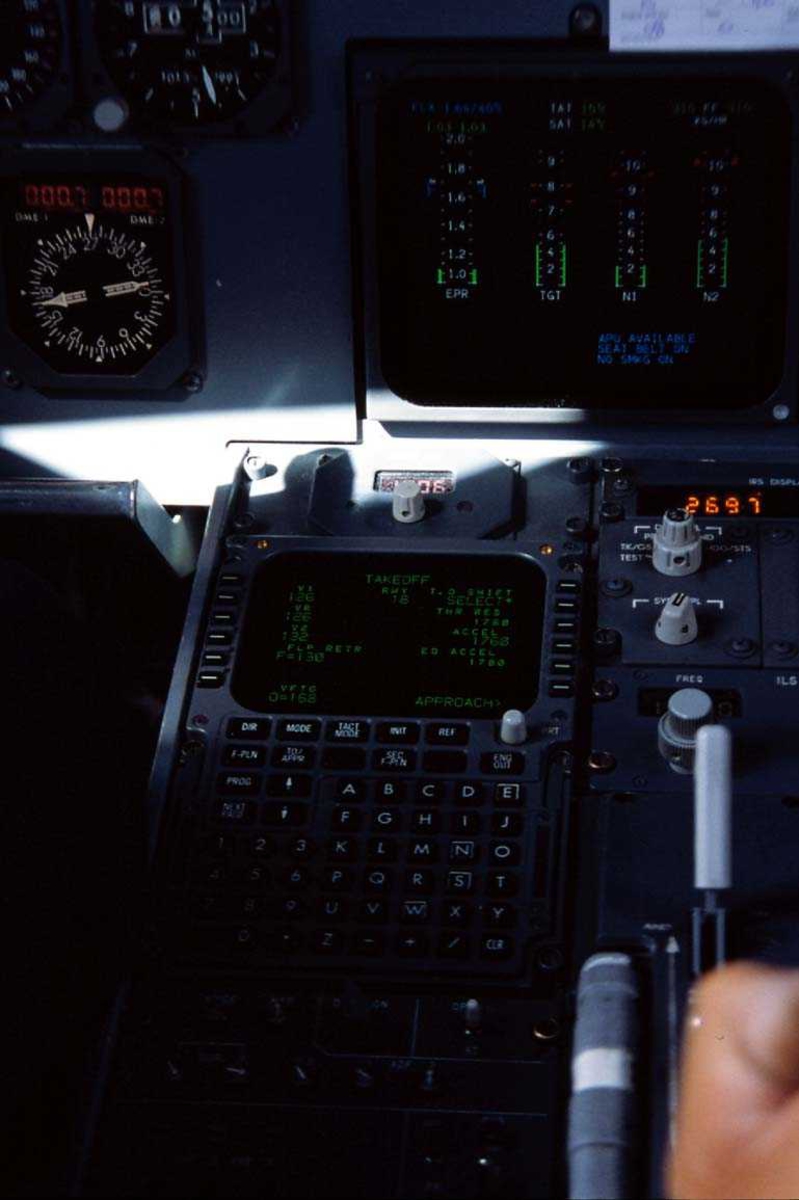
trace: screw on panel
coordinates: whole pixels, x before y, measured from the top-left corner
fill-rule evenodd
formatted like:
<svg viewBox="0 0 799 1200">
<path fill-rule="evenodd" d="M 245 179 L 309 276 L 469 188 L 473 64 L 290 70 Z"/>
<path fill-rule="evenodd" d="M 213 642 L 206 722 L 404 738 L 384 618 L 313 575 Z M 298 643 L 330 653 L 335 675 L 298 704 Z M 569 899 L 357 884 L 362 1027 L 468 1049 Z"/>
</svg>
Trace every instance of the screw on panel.
<svg viewBox="0 0 799 1200">
<path fill-rule="evenodd" d="M 608 751 L 598 750 L 592 750 L 588 759 L 588 766 L 591 771 L 596 774 L 606 774 L 612 772 L 616 766 L 616 760 L 614 755 Z"/>
<path fill-rule="evenodd" d="M 8 388 L 15 390 L 22 387 L 22 380 L 12 369 L 4 369 L 1 376 L 3 384 Z"/>
<path fill-rule="evenodd" d="M 624 518 L 624 509 L 622 505 L 614 501 L 605 501 L 600 506 L 599 513 L 601 520 L 606 523 L 617 522 Z"/>
<path fill-rule="evenodd" d="M 784 544 L 793 541 L 794 537 L 793 531 L 787 528 L 778 528 L 769 529 L 766 534 L 766 538 L 770 544 Z"/>
<path fill-rule="evenodd" d="M 593 646 L 597 652 L 606 655 L 617 652 L 620 647 L 621 638 L 617 630 L 609 628 L 598 628 L 593 635 Z"/>
<path fill-rule="evenodd" d="M 592 5 L 586 4 L 579 4 L 572 11 L 569 18 L 569 28 L 571 36 L 577 38 L 588 38 L 600 36 L 602 25 L 600 11 Z"/>
<path fill-rule="evenodd" d="M 560 1033 L 560 1026 L 558 1021 L 554 1018 L 546 1018 L 535 1023 L 532 1030 L 533 1036 L 536 1040 L 548 1042 L 556 1039 Z"/>
<path fill-rule="evenodd" d="M 797 652 L 797 645 L 791 641 L 779 639 L 768 644 L 767 651 L 777 657 L 787 659 L 795 656 Z"/>
<path fill-rule="evenodd" d="M 615 577 L 603 581 L 600 585 L 600 590 L 605 597 L 612 598 L 620 598 L 628 595 L 632 590 L 632 584 L 629 580 L 619 577 Z"/>
<path fill-rule="evenodd" d="M 610 476 L 619 475 L 622 471 L 624 465 L 622 459 L 615 457 L 603 457 L 600 462 L 600 470 L 605 477 Z"/>
<path fill-rule="evenodd" d="M 560 969 L 563 964 L 563 955 L 560 949 L 556 946 L 546 946 L 539 950 L 536 956 L 536 966 L 540 969 L 548 971 L 555 971 Z"/>
<path fill-rule="evenodd" d="M 579 539 L 583 539 L 587 536 L 589 529 L 588 523 L 584 518 L 575 516 L 568 518 L 565 523 L 566 530 L 570 537 Z"/>
<path fill-rule="evenodd" d="M 615 495 L 628 495 L 632 490 L 633 486 L 633 482 L 630 476 L 626 475 L 621 475 L 613 479 L 612 486 L 612 490 Z"/>
<path fill-rule="evenodd" d="M 737 637 L 726 642 L 724 647 L 725 653 L 737 658 L 746 658 L 751 656 L 756 650 L 756 643 L 750 637 Z"/>
<path fill-rule="evenodd" d="M 181 381 L 181 386 L 186 390 L 192 393 L 196 393 L 202 390 L 204 382 L 203 378 L 197 371 L 190 371 L 185 374 Z"/>
<path fill-rule="evenodd" d="M 593 461 L 587 457 L 576 457 L 568 460 L 567 464 L 567 468 L 571 481 L 576 484 L 582 484 L 590 481 L 593 474 Z"/>
<path fill-rule="evenodd" d="M 251 512 L 246 512 L 235 517 L 233 523 L 234 527 L 238 529 L 245 529 L 250 527 L 254 524 L 255 518 Z"/>
<path fill-rule="evenodd" d="M 614 681 L 606 679 L 596 679 L 592 687 L 592 695 L 595 700 L 602 701 L 609 701 L 616 698 L 619 690 L 617 685 Z"/>
</svg>

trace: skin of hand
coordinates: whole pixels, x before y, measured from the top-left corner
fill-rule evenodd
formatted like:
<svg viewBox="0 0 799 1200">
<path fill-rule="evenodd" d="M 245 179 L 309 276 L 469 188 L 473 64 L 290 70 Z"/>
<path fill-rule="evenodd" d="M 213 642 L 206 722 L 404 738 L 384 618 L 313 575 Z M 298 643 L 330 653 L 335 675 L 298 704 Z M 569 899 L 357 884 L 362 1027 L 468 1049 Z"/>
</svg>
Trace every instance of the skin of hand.
<svg viewBox="0 0 799 1200">
<path fill-rule="evenodd" d="M 799 1195 L 799 970 L 780 970 L 748 963 L 738 963 L 718 969 L 701 981 L 692 995 L 686 1025 L 675 1143 L 667 1171 L 668 1194 L 676 1200 L 795 1200 Z"/>
</svg>

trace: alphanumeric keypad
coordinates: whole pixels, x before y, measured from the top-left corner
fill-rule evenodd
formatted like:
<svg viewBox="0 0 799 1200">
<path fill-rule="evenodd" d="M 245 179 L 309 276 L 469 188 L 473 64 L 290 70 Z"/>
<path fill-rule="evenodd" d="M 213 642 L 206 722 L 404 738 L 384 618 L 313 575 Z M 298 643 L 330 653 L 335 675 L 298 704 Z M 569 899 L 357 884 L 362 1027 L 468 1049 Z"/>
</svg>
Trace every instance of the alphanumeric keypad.
<svg viewBox="0 0 799 1200">
<path fill-rule="evenodd" d="M 391 962 L 401 960 L 403 969 L 518 974 L 531 933 L 529 894 L 535 875 L 531 854 L 536 841 L 537 813 L 523 750 L 479 752 L 469 747 L 469 724 L 348 720 L 232 718 L 227 723 L 204 819 L 187 858 L 185 914 L 193 935 L 180 941 L 203 959 L 266 968 L 273 963 L 314 964 L 349 961 L 363 969 L 391 970 Z"/>
</svg>

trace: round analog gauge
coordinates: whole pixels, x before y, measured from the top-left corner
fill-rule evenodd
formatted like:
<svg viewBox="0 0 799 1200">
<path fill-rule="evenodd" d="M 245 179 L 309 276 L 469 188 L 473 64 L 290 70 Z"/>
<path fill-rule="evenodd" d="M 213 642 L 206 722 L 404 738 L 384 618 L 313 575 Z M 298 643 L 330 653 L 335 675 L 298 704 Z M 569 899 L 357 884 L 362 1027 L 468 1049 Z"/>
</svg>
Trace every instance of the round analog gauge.
<svg viewBox="0 0 799 1200">
<path fill-rule="evenodd" d="M 163 120 L 186 125 L 200 125 L 233 118 L 242 112 L 274 78 L 280 49 L 280 16 L 275 0 L 176 0 L 167 3 L 150 0 L 101 0 L 95 4 L 95 30 L 104 65 L 137 116 L 150 121 Z"/>
<path fill-rule="evenodd" d="M 54 80 L 59 66 L 62 42 L 62 29 L 56 0 L 1 0 L 0 5 L 0 119 L 14 115 L 39 98 Z"/>
<path fill-rule="evenodd" d="M 9 323 L 14 333 L 59 374 L 133 376 L 140 372 L 173 336 L 175 330 L 172 255 L 164 187 L 147 181 L 111 180 L 100 182 L 48 179 L 22 182 L 6 233 L 5 262 Z"/>
</svg>

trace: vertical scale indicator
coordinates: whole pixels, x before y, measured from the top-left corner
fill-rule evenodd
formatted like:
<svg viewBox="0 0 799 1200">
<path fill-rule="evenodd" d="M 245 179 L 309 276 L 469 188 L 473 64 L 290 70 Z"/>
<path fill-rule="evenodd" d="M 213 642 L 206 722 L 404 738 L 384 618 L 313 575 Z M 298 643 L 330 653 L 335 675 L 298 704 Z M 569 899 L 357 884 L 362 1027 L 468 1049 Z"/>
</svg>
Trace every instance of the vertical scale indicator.
<svg viewBox="0 0 799 1200">
<path fill-rule="evenodd" d="M 559 301 L 568 283 L 569 273 L 569 257 L 567 237 L 569 210 L 573 202 L 572 185 L 566 178 L 566 151 L 559 150 L 538 150 L 536 157 L 536 177 L 530 186 L 534 226 L 533 245 L 533 267 L 534 281 L 540 299 L 546 301 Z"/>
<path fill-rule="evenodd" d="M 480 281 L 480 272 L 475 253 L 475 217 L 477 208 L 487 197 L 486 181 L 474 164 L 475 139 L 487 132 L 486 122 L 478 120 L 439 120 L 428 122 L 428 131 L 439 133 L 439 159 L 438 174 L 427 178 L 425 187 L 427 199 L 438 203 L 438 261 L 435 271 L 435 284 L 443 289 L 442 294 L 447 301 L 467 301 Z"/>
<path fill-rule="evenodd" d="M 631 152 L 621 151 L 611 177 L 616 181 L 617 213 L 616 260 L 614 271 L 614 286 L 622 292 L 621 300 L 630 301 L 636 300 L 639 290 L 646 288 L 648 283 L 646 210 L 647 190 L 653 173 L 648 167 L 646 151 Z"/>
<path fill-rule="evenodd" d="M 699 192 L 699 237 L 697 244 L 694 287 L 703 293 L 702 299 L 706 302 L 717 302 L 729 285 L 730 254 L 729 233 L 730 211 L 730 186 L 732 174 L 741 163 L 737 154 L 727 153 L 703 153 L 694 158 L 693 165 L 701 172 Z"/>
</svg>

